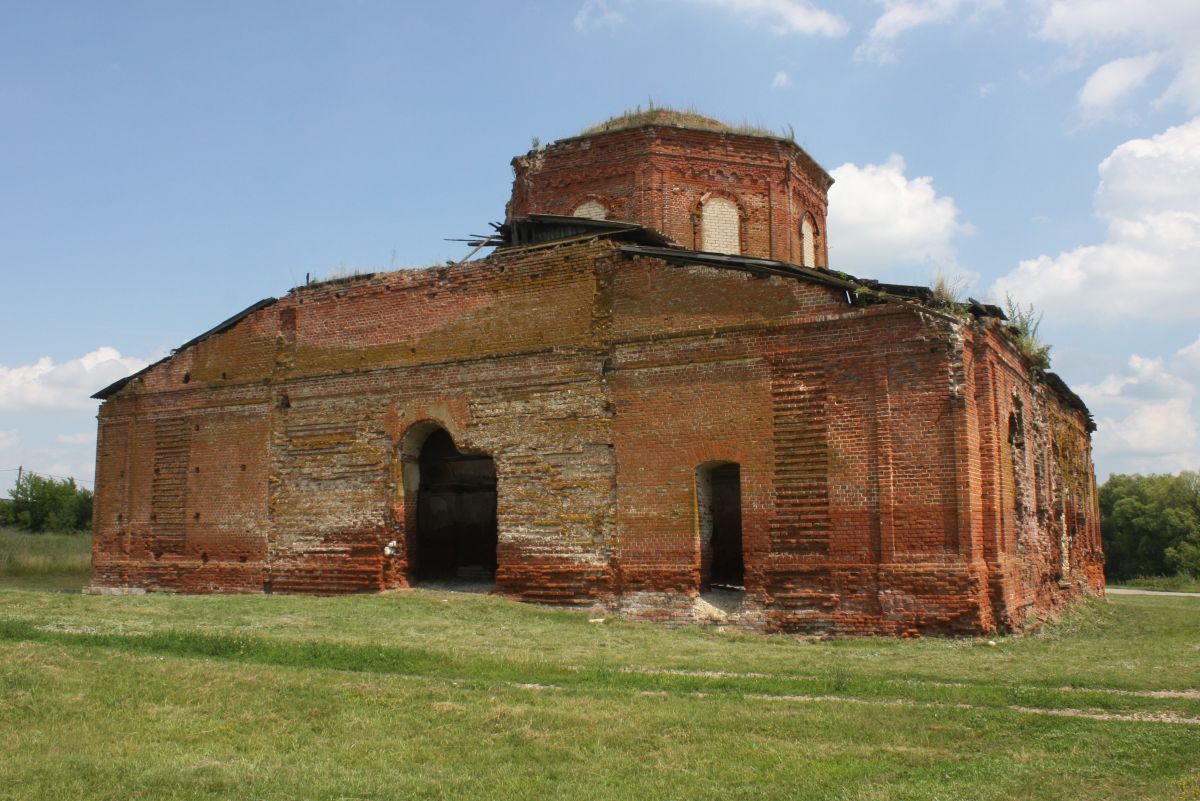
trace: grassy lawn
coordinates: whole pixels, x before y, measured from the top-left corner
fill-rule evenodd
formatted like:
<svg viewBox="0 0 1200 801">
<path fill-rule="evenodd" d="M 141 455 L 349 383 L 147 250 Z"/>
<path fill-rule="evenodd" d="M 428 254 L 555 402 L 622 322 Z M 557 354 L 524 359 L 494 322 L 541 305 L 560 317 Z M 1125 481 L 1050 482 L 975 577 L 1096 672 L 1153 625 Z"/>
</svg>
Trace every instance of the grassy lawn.
<svg viewBox="0 0 1200 801">
<path fill-rule="evenodd" d="M 91 533 L 73 534 L 43 533 L 31 534 L 0 526 L 0 589 L 18 589 L 22 588 L 77 592 L 91 579 Z"/>
<path fill-rule="evenodd" d="M 669 628 L 524 605 L 502 599 L 435 591 L 335 598 L 271 596 L 85 596 L 0 588 L 0 799 L 709 799 L 1200 799 L 1200 598 L 1124 596 L 1084 606 L 1034 636 L 985 640 L 801 640 L 695 627 Z"/>
</svg>

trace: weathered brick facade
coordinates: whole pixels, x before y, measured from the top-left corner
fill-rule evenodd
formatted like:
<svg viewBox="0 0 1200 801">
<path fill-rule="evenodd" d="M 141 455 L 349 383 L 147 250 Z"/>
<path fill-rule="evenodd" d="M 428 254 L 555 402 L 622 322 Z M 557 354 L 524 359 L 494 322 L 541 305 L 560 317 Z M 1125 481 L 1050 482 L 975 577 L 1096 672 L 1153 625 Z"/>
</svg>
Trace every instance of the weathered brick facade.
<svg viewBox="0 0 1200 801">
<path fill-rule="evenodd" d="M 509 224 L 541 232 L 542 241 L 521 244 L 515 232 L 486 259 L 452 266 L 378 274 L 302 287 L 252 308 L 148 369 L 101 392 L 95 518 L 94 591 L 349 592 L 405 587 L 436 569 L 494 575 L 497 592 L 534 601 L 610 607 L 653 619 L 692 620 L 708 582 L 745 586 L 737 623 L 788 632 L 968 634 L 1015 626 L 1104 587 L 1087 411 L 1058 379 L 1031 371 L 993 310 L 935 308 L 920 296 L 831 272 L 799 269 L 803 216 L 823 232 L 829 177 L 792 143 L 773 138 L 649 126 L 571 139 L 518 159 Z M 730 198 L 741 210 L 741 257 L 696 253 L 706 197 Z M 595 202 L 613 218 L 660 230 L 683 247 L 668 247 L 644 229 L 581 221 L 579 231 L 551 235 L 578 207 Z"/>
</svg>

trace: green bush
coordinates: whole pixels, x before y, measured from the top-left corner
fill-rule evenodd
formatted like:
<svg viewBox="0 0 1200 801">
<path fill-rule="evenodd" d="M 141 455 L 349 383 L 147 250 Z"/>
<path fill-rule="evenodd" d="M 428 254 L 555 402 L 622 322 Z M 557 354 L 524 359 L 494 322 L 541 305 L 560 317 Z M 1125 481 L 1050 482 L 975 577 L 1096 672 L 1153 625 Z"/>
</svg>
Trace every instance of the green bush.
<svg viewBox="0 0 1200 801">
<path fill-rule="evenodd" d="M 73 479 L 56 479 L 25 473 L 10 492 L 10 501 L 0 508 L 0 524 L 7 524 L 25 531 L 37 533 L 48 531 L 67 532 L 90 529 L 92 513 L 93 493 L 76 485 Z"/>
<path fill-rule="evenodd" d="M 1200 472 L 1184 471 L 1177 475 L 1112 475 L 1099 490 L 1102 536 L 1107 561 L 1106 572 L 1110 579 L 1123 580 L 1139 577 L 1179 574 L 1200 577 Z"/>
</svg>

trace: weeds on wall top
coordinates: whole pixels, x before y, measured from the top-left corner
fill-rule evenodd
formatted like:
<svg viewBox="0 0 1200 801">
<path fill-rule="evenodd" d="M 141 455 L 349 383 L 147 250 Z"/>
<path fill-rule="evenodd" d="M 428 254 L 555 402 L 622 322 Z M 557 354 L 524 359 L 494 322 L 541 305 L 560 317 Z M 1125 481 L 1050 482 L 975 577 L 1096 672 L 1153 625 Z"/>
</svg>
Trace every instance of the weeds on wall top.
<svg viewBox="0 0 1200 801">
<path fill-rule="evenodd" d="M 940 273 L 934 276 L 930 286 L 931 295 L 928 303 L 932 308 L 961 317 L 966 316 L 965 303 L 966 279 L 962 276 L 950 277 Z"/>
<path fill-rule="evenodd" d="M 324 277 L 307 276 L 304 287 L 308 288 L 353 282 L 359 280 L 371 278 L 379 274 L 378 272 L 339 265 L 328 275 Z"/>
<path fill-rule="evenodd" d="M 1005 297 L 1005 311 L 1009 321 L 1009 330 L 1013 337 L 1014 345 L 1030 363 L 1032 368 L 1043 372 L 1049 368 L 1051 346 L 1042 342 L 1039 336 L 1039 329 L 1043 314 L 1036 311 L 1033 305 L 1023 306 L 1009 295 Z"/>
<path fill-rule="evenodd" d="M 728 123 L 703 115 L 693 106 L 681 109 L 657 105 L 652 100 L 646 109 L 639 105 L 581 131 L 578 135 L 583 136 L 650 125 L 658 125 L 708 131 L 777 138 L 794 141 L 794 132 L 790 126 L 784 131 L 779 132 L 744 121 L 738 124 Z"/>
</svg>

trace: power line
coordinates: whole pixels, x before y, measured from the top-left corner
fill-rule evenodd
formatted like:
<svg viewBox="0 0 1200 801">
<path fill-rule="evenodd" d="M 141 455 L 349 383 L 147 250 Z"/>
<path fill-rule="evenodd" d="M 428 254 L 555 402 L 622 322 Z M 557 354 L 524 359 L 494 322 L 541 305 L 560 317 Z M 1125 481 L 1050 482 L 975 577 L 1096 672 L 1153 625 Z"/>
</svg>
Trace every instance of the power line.
<svg viewBox="0 0 1200 801">
<path fill-rule="evenodd" d="M 45 478 L 54 478 L 62 480 L 70 480 L 79 483 L 94 484 L 93 481 L 81 479 L 71 476 L 64 476 L 36 471 L 21 467 L 15 468 L 0 468 L 0 472 L 15 472 L 36 475 Z"/>
</svg>

